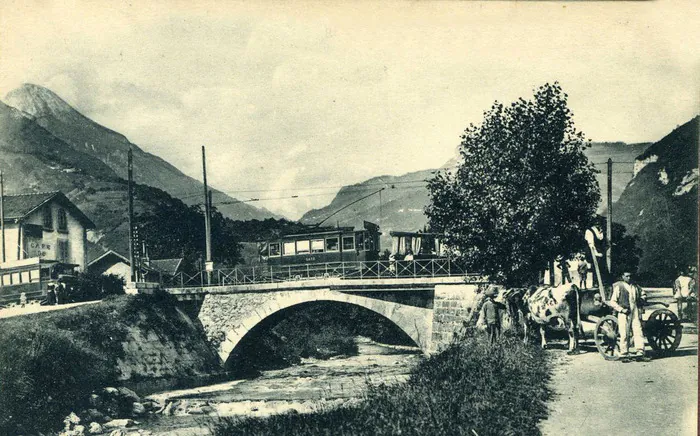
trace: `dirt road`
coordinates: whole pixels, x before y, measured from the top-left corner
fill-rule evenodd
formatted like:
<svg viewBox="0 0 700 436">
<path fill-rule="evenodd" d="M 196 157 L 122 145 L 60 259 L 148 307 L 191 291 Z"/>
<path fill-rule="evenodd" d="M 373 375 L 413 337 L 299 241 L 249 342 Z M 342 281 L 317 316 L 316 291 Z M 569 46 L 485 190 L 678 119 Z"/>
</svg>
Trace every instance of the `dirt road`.
<svg viewBox="0 0 700 436">
<path fill-rule="evenodd" d="M 577 356 L 567 356 L 564 350 L 551 350 L 556 363 L 552 383 L 555 397 L 550 403 L 550 416 L 540 427 L 544 435 L 651 435 L 697 435 L 698 334 L 685 333 L 680 346 L 673 356 L 644 363 L 637 362 L 627 363 L 606 361 L 592 348 L 583 347 L 588 352 Z"/>
</svg>

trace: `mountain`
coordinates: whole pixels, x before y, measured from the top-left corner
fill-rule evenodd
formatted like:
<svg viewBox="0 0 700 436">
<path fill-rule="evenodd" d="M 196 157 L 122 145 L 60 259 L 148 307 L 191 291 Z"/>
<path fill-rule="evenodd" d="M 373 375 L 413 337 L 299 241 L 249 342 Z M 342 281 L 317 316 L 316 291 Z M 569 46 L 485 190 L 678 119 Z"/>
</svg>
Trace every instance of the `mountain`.
<svg viewBox="0 0 700 436">
<path fill-rule="evenodd" d="M 4 189 L 6 194 L 62 190 L 96 225 L 96 230 L 89 232 L 88 258 L 93 258 L 109 247 L 124 254 L 128 253 L 127 182 L 100 159 L 75 149 L 38 124 L 34 118 L 0 101 L 0 167 L 3 173 Z M 184 204 L 161 190 L 143 185 L 137 185 L 134 206 L 135 213 L 143 213 L 153 209 L 162 202 Z"/>
<path fill-rule="evenodd" d="M 698 146 L 700 117 L 695 117 L 649 147 L 635 159 L 634 176 L 614 206 L 612 219 L 626 226 L 628 233 L 638 236 L 640 246 L 643 251 L 639 267 L 640 274 L 658 285 L 668 286 L 678 273 L 677 268 L 697 264 L 698 230 Z"/>
<path fill-rule="evenodd" d="M 379 224 L 382 230 L 381 246 L 388 249 L 391 243 L 389 234 L 392 230 L 415 231 L 422 229 L 427 225 L 427 217 L 422 213 L 429 199 L 425 181 L 433 176 L 437 171 L 453 169 L 459 165 L 460 159 L 456 157 L 451 159 L 440 168 L 407 173 L 401 176 L 387 176 L 375 177 L 357 184 L 343 187 L 329 205 L 319 209 L 312 210 L 303 215 L 300 221 L 305 224 L 315 224 L 335 213 L 324 225 L 334 224 L 361 227 L 365 219 Z M 604 197 L 607 181 L 607 159 L 612 158 L 614 162 L 622 162 L 614 165 L 613 188 L 613 200 L 617 199 L 631 179 L 634 166 L 634 158 L 648 147 L 649 143 L 631 144 L 616 142 L 614 143 L 593 143 L 585 151 L 586 156 L 594 163 L 599 172 L 596 176 Z M 345 206 L 384 187 L 383 192 L 372 195 L 339 212 Z M 608 200 L 604 198 L 597 210 L 604 211 Z"/>
<path fill-rule="evenodd" d="M 652 143 L 643 143 L 629 144 L 622 142 L 594 142 L 584 152 L 588 158 L 594 165 L 599 172 L 596 176 L 601 192 L 601 202 L 598 208 L 598 213 L 607 215 L 607 160 L 612 158 L 613 164 L 612 196 L 614 202 L 618 199 L 633 176 L 634 164 L 635 157 L 646 150 Z"/>
<path fill-rule="evenodd" d="M 123 179 L 127 179 L 127 154 L 129 147 L 133 149 L 134 182 L 161 189 L 182 200 L 187 204 L 201 203 L 202 183 L 182 173 L 175 167 L 159 157 L 146 152 L 131 142 L 123 135 L 107 128 L 84 116 L 47 88 L 31 84 L 25 84 L 6 95 L 5 101 L 8 105 L 18 109 L 73 150 L 73 156 L 77 153 L 86 159 L 101 161 L 112 173 Z M 245 203 L 221 204 L 223 202 L 235 202 L 235 199 L 217 190 L 213 190 L 213 199 L 221 213 L 230 218 L 239 220 L 262 219 L 277 216 L 269 211 L 257 208 Z"/>
</svg>

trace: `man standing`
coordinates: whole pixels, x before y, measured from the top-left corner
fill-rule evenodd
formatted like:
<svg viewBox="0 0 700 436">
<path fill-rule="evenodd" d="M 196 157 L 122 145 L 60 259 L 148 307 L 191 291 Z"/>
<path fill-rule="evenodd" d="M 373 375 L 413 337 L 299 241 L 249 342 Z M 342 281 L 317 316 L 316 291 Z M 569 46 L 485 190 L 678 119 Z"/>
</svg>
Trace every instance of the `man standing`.
<svg viewBox="0 0 700 436">
<path fill-rule="evenodd" d="M 577 269 L 578 274 L 579 278 L 579 289 L 587 289 L 587 280 L 589 268 L 589 265 L 584 255 L 579 255 Z"/>
<path fill-rule="evenodd" d="M 682 270 L 674 282 L 673 286 L 674 296 L 677 302 L 677 310 L 679 319 L 684 320 L 684 315 L 683 302 L 687 302 L 691 300 L 695 297 L 693 290 L 695 283 L 694 279 L 684 270 Z"/>
<path fill-rule="evenodd" d="M 646 296 L 641 288 L 630 284 L 631 276 L 631 272 L 623 272 L 620 281 L 614 283 L 612 296 L 610 301 L 610 305 L 618 314 L 618 320 L 620 335 L 620 349 L 621 357 L 620 361 L 624 363 L 630 362 L 629 349 L 629 343 L 630 329 L 634 340 L 634 344 L 636 351 L 635 357 L 640 361 L 649 361 L 644 352 L 644 338 L 641 321 L 642 315 L 642 311 L 641 307 L 646 299 Z"/>
</svg>

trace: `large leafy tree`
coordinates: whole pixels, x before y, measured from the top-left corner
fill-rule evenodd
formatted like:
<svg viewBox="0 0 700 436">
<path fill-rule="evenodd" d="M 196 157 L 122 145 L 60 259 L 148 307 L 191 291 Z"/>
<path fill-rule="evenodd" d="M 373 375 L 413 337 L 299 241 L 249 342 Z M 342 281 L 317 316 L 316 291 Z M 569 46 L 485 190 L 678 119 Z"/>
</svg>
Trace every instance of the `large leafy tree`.
<svg viewBox="0 0 700 436">
<path fill-rule="evenodd" d="M 600 197 L 594 168 L 583 153 L 587 145 L 583 134 L 575 128 L 571 112 L 567 105 L 567 97 L 558 83 L 539 86 L 531 100 L 520 99 L 507 106 L 497 102 L 484 115 L 483 123 L 479 126 L 471 124 L 461 137 L 460 153 L 462 160 L 456 172 L 441 172 L 428 182 L 430 202 L 426 209 L 431 228 L 446 234 L 446 241 L 460 258 L 473 270 L 487 274 L 494 280 L 510 285 L 531 284 L 538 272 L 545 269 L 550 261 L 559 255 L 566 257 L 583 248 L 583 235 L 586 228 L 594 223 L 596 206 Z"/>
<path fill-rule="evenodd" d="M 187 268 L 194 268 L 204 255 L 205 249 L 205 231 L 203 207 L 198 205 L 187 206 L 180 202 L 175 202 L 159 204 L 152 210 L 137 217 L 140 237 L 146 244 L 151 258 L 170 258 L 183 257 Z M 233 266 L 240 260 L 240 236 L 236 234 L 233 221 L 225 217 L 213 207 L 211 216 L 212 256 L 214 261 L 225 266 Z"/>
</svg>

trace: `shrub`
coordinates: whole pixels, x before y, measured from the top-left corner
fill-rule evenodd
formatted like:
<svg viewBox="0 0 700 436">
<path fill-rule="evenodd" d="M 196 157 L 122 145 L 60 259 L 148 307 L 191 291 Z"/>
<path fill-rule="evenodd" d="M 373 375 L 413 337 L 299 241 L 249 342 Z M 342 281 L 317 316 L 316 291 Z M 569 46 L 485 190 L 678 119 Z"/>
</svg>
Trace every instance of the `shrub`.
<svg viewBox="0 0 700 436">
<path fill-rule="evenodd" d="M 63 299 L 68 302 L 77 302 L 97 300 L 104 298 L 111 295 L 117 295 L 124 294 L 124 280 L 120 277 L 114 274 L 104 275 L 100 275 L 84 272 L 79 274 L 74 282 L 69 283 L 64 291 Z"/>
<path fill-rule="evenodd" d="M 15 434 L 34 433 L 55 427 L 57 423 L 80 403 L 80 399 L 86 399 L 91 391 L 114 380 L 116 375 L 112 363 L 107 355 L 98 352 L 70 333 L 56 329 L 50 329 L 36 323 L 24 323 L 21 329 L 0 329 L 0 346 L 3 351 L 0 356 L 0 434 Z"/>
<path fill-rule="evenodd" d="M 550 376 L 545 354 L 541 350 L 524 344 L 515 337 L 505 337 L 492 347 L 479 335 L 470 334 L 440 353 L 426 360 L 415 369 L 407 383 L 399 386 L 370 388 L 366 399 L 358 405 L 308 415 L 288 414 L 266 418 L 222 419 L 214 427 L 215 436 L 236 435 L 265 435 L 274 434 L 297 435 L 397 435 L 429 435 L 438 434 L 483 436 L 520 434 L 529 435 L 540 434 L 536 424 L 547 415 L 546 402 L 550 394 L 545 384 Z"/>
</svg>

